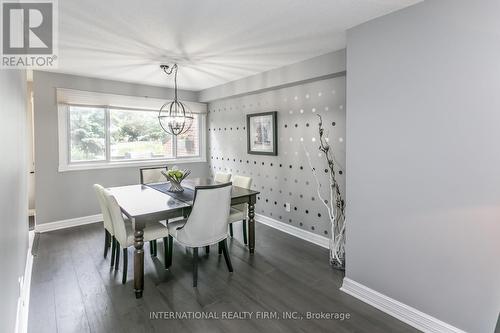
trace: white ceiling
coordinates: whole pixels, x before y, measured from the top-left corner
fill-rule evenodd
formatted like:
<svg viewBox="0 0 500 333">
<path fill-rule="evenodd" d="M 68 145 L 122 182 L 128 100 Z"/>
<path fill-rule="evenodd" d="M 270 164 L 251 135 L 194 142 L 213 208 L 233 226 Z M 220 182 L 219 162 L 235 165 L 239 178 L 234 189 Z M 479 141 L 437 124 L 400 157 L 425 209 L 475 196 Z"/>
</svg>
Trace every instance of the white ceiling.
<svg viewBox="0 0 500 333">
<path fill-rule="evenodd" d="M 346 43 L 345 30 L 371 19 L 419 2 L 419 0 L 148 0 L 67 0 L 59 2 L 59 68 L 54 71 L 116 80 L 163 86 L 172 86 L 173 81 L 159 70 L 159 64 L 177 62 L 179 66 L 179 87 L 185 89 L 200 90 L 333 51 L 344 48 Z"/>
</svg>

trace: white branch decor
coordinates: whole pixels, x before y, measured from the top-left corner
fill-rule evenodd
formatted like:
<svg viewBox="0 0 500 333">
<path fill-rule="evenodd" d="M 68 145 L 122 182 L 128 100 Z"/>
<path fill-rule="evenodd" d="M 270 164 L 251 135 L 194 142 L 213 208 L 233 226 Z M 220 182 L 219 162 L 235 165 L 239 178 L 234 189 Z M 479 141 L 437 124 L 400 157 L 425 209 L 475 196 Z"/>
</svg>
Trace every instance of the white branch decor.
<svg viewBox="0 0 500 333">
<path fill-rule="evenodd" d="M 330 264 L 337 269 L 345 269 L 345 227 L 346 223 L 345 212 L 345 202 L 340 191 L 339 185 L 336 179 L 336 174 L 335 170 L 336 164 L 334 153 L 325 136 L 321 115 L 318 114 L 319 120 L 319 139 L 320 145 L 318 149 L 323 153 L 327 161 L 329 174 L 329 200 L 325 200 L 321 194 L 322 184 L 318 177 L 316 169 L 312 164 L 310 156 L 303 142 L 302 145 L 307 159 L 317 186 L 317 193 L 319 198 L 327 209 L 331 227 L 329 250 L 330 254 Z"/>
</svg>

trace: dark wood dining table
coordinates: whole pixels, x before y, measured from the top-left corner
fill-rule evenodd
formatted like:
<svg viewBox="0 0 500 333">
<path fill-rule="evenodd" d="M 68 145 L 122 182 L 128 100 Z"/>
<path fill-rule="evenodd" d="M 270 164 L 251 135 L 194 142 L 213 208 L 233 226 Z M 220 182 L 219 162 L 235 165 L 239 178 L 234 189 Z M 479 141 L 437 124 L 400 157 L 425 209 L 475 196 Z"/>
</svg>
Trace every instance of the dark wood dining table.
<svg viewBox="0 0 500 333">
<path fill-rule="evenodd" d="M 158 221 L 171 219 L 179 217 L 187 217 L 192 209 L 193 203 L 193 199 L 190 193 L 194 193 L 195 187 L 199 185 L 209 185 L 214 183 L 211 179 L 205 178 L 191 178 L 183 181 L 182 186 L 187 189 L 180 195 L 172 194 L 164 190 L 166 183 L 148 184 L 143 184 L 115 187 L 108 188 L 116 199 L 123 213 L 132 223 L 134 230 L 134 286 L 136 298 L 142 298 L 144 287 L 144 229 L 148 223 L 157 223 Z M 253 190 L 233 186 L 231 196 L 231 205 L 246 203 L 248 204 L 248 232 L 249 238 L 248 243 L 249 251 L 252 255 L 255 250 L 255 205 L 258 192 Z"/>
</svg>

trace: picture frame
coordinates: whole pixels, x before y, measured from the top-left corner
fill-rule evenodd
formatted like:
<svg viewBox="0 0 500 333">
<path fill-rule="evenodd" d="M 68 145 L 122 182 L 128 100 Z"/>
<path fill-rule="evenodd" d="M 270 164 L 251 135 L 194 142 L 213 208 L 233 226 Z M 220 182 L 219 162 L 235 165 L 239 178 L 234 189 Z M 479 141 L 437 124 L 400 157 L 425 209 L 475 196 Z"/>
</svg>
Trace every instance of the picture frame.
<svg viewBox="0 0 500 333">
<path fill-rule="evenodd" d="M 277 111 L 273 111 L 271 112 L 266 112 L 250 114 L 247 114 L 247 153 L 257 155 L 268 155 L 277 156 L 278 154 L 277 137 L 278 139 L 277 130 Z"/>
</svg>

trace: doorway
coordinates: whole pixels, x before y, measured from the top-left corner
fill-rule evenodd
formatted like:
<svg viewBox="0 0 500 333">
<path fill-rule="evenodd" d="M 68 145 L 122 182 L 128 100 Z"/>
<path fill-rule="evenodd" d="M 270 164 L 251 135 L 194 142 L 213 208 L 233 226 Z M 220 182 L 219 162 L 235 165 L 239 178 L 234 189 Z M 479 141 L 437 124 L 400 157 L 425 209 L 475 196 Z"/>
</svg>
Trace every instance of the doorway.
<svg viewBox="0 0 500 333">
<path fill-rule="evenodd" d="M 27 128 L 26 132 L 27 138 L 27 151 L 28 173 L 28 201 L 29 231 L 34 230 L 36 222 L 35 195 L 35 169 L 34 148 L 35 150 L 34 141 L 34 116 L 33 93 L 33 74 L 30 69 L 27 73 L 27 101 L 28 99 L 27 108 L 27 114 L 26 118 L 27 122 Z"/>
</svg>

